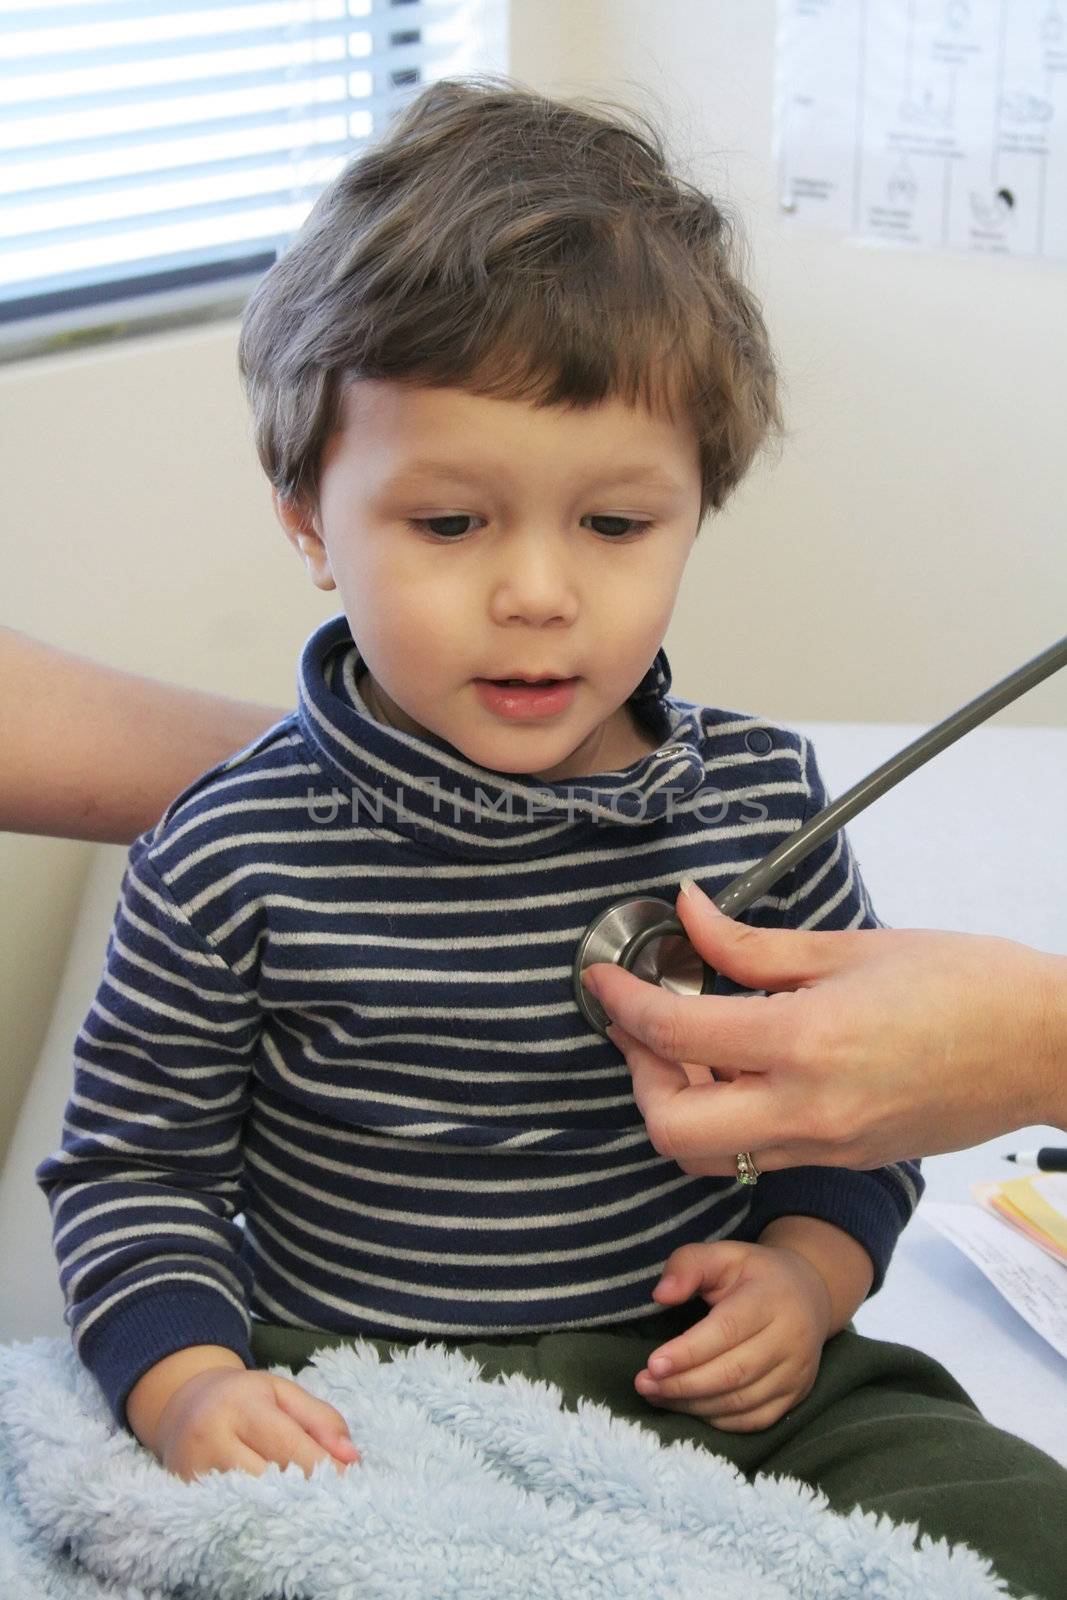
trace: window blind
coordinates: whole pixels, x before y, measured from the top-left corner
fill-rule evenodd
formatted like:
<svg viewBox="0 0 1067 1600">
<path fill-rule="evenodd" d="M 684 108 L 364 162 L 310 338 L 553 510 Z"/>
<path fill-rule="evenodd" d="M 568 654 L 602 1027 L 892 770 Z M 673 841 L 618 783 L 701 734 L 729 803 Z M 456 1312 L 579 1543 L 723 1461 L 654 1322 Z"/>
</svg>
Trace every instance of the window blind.
<svg viewBox="0 0 1067 1600">
<path fill-rule="evenodd" d="M 400 104 L 436 78 L 485 66 L 500 70 L 500 59 L 485 60 L 486 15 L 505 0 L 166 0 L 79 0 L 55 5 L 36 0 L 0 0 L 0 325 L 70 310 L 109 307 L 173 290 L 252 279 L 266 268 L 303 220 L 315 198 L 355 150 L 377 134 Z"/>
</svg>

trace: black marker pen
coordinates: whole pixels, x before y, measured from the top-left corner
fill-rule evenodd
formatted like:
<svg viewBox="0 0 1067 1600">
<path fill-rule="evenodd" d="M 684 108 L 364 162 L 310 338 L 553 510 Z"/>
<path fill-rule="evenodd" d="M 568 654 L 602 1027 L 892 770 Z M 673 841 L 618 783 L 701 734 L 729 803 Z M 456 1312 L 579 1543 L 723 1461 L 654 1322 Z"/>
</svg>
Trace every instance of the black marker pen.
<svg viewBox="0 0 1067 1600">
<path fill-rule="evenodd" d="M 1067 1148 L 1053 1147 L 1044 1147 L 1036 1151 L 1028 1151 L 1006 1154 L 1004 1159 L 1015 1163 L 1033 1165 L 1043 1172 L 1067 1172 Z"/>
</svg>

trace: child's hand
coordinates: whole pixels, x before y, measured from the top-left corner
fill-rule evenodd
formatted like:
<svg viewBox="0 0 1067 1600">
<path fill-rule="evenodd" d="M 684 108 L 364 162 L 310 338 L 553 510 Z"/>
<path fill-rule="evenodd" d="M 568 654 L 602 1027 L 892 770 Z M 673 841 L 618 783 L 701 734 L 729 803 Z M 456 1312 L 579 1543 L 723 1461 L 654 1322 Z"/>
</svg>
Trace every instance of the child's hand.
<svg viewBox="0 0 1067 1600">
<path fill-rule="evenodd" d="M 662 1305 L 677 1304 L 699 1293 L 713 1308 L 706 1317 L 650 1355 L 648 1366 L 637 1375 L 634 1386 L 651 1404 L 705 1418 L 722 1431 L 754 1431 L 769 1427 L 812 1390 L 823 1346 L 830 1329 L 831 1295 L 821 1273 L 793 1249 L 729 1241 L 682 1246 L 670 1256 L 654 1295 Z M 662 1357 L 670 1363 L 661 1373 L 655 1368 Z"/>
<path fill-rule="evenodd" d="M 235 1468 L 259 1476 L 271 1461 L 284 1466 L 293 1461 L 308 1475 L 317 1462 L 331 1460 L 339 1473 L 361 1459 L 350 1438 L 344 1418 L 333 1406 L 315 1397 L 293 1381 L 256 1370 L 232 1367 L 215 1367 L 189 1378 L 174 1392 L 161 1412 L 152 1447 L 165 1468 L 187 1481 L 214 1468 L 225 1472 Z"/>
</svg>

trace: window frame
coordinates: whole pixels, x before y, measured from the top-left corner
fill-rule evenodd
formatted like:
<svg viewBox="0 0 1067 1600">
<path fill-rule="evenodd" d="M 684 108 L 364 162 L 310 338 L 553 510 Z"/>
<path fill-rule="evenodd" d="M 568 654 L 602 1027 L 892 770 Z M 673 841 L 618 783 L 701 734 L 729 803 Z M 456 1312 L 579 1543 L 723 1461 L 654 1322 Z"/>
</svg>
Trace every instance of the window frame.
<svg viewBox="0 0 1067 1600">
<path fill-rule="evenodd" d="M 125 341 L 175 329 L 238 319 L 255 285 L 285 247 L 291 232 L 271 248 L 241 252 L 238 240 L 231 248 L 220 244 L 217 257 L 186 265 L 152 269 L 37 293 L 22 293 L 0 302 L 0 366 L 86 347 Z M 508 73 L 509 0 L 457 0 L 464 32 L 461 44 L 443 60 L 438 50 L 428 60 L 398 65 L 388 90 L 398 108 L 436 78 L 472 72 Z M 413 25 L 415 17 L 405 16 L 406 0 L 372 0 L 368 21 L 380 22 L 383 15 Z M 365 142 L 354 138 L 349 154 L 357 154 Z M 383 99 L 380 91 L 370 97 L 372 104 Z M 360 60 L 375 62 L 374 54 Z"/>
</svg>

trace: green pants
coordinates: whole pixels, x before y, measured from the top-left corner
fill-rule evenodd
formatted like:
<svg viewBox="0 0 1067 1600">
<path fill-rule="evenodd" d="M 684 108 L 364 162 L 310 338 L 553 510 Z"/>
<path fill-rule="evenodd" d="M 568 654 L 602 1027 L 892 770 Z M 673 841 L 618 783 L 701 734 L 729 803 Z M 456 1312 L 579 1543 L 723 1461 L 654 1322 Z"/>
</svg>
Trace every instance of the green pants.
<svg viewBox="0 0 1067 1600">
<path fill-rule="evenodd" d="M 823 1491 L 833 1509 L 845 1512 L 858 1505 L 901 1522 L 917 1522 L 924 1533 L 967 1545 L 987 1556 L 1015 1595 L 1060 1600 L 1067 1594 L 1067 1472 L 1045 1453 L 986 1422 L 965 1392 L 939 1363 L 910 1348 L 844 1331 L 827 1342 L 814 1391 L 776 1424 L 760 1433 L 724 1433 L 702 1419 L 656 1408 L 633 1388 L 633 1379 L 654 1349 L 707 1313 L 703 1302 L 691 1302 L 609 1330 L 570 1331 L 470 1340 L 435 1340 L 476 1360 L 486 1380 L 516 1372 L 557 1385 L 568 1410 L 583 1396 L 654 1432 L 664 1443 L 688 1439 L 732 1462 L 750 1479 L 759 1473 L 791 1476 Z M 316 1349 L 354 1342 L 352 1338 L 254 1322 L 252 1348 L 257 1365 L 302 1367 Z M 419 1341 L 369 1339 L 383 1357 Z"/>
</svg>

